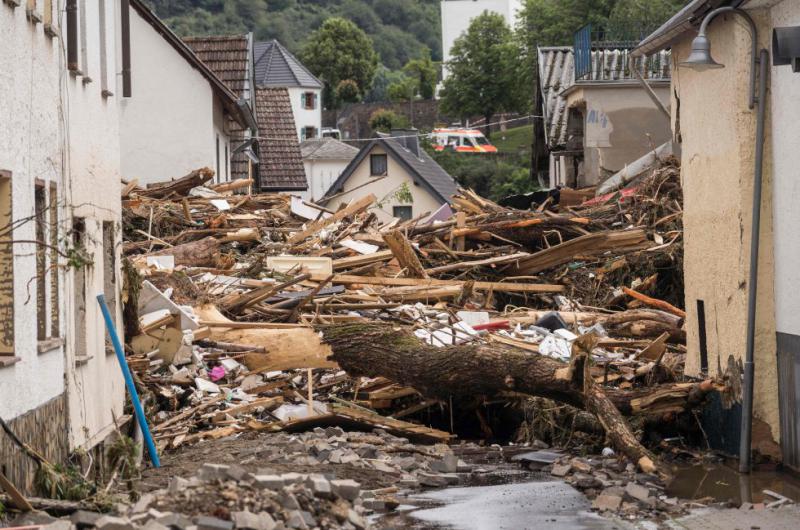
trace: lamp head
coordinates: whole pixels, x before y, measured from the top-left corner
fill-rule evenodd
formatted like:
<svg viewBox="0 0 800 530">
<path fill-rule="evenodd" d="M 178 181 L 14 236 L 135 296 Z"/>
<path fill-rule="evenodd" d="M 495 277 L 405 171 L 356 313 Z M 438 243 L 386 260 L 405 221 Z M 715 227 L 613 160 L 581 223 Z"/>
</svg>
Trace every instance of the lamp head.
<svg viewBox="0 0 800 530">
<path fill-rule="evenodd" d="M 692 41 L 692 50 L 690 55 L 685 61 L 680 63 L 681 66 L 693 69 L 699 71 L 703 71 L 709 69 L 717 69 L 725 67 L 713 59 L 710 53 L 710 42 L 704 34 L 700 34 Z"/>
</svg>

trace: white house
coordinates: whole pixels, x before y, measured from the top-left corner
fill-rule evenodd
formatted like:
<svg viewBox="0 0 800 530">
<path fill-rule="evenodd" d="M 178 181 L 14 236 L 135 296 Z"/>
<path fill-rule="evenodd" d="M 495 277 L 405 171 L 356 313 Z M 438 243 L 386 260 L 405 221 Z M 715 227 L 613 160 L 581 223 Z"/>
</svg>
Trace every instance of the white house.
<svg viewBox="0 0 800 530">
<path fill-rule="evenodd" d="M 451 58 L 451 49 L 456 39 L 467 30 L 472 19 L 487 11 L 502 15 L 509 26 L 514 27 L 517 14 L 522 7 L 523 0 L 441 0 L 441 10 L 443 62 L 444 66 Z M 447 77 L 447 67 L 443 66 L 443 77 Z"/>
<path fill-rule="evenodd" d="M 322 82 L 303 66 L 300 61 L 276 40 L 264 42 L 257 42 L 254 47 L 255 57 L 255 70 L 256 84 L 261 87 L 284 88 L 288 90 L 298 137 L 300 141 L 319 137 L 322 123 L 321 110 L 321 94 L 323 86 Z"/>
<path fill-rule="evenodd" d="M 215 183 L 231 180 L 231 156 L 236 142 L 230 141 L 234 131 L 230 122 L 235 122 L 242 128 L 255 127 L 249 101 L 236 95 L 211 69 L 140 0 L 130 0 L 131 64 L 131 80 L 133 96 L 120 102 L 120 118 L 123 177 L 128 180 L 137 179 L 140 185 L 180 177 L 198 168 L 209 167 L 215 171 Z"/>
<path fill-rule="evenodd" d="M 53 462 L 63 462 L 69 452 L 79 449 L 90 451 L 115 431 L 114 419 L 123 417 L 124 383 L 115 355 L 106 346 L 106 332 L 95 296 L 104 292 L 114 315 L 118 331 L 122 333 L 119 297 L 120 201 L 120 165 L 117 73 L 123 69 L 116 59 L 120 54 L 121 3 L 116 1 L 40 0 L 26 3 L 6 1 L 0 3 L 0 30 L 4 37 L 4 53 L 0 55 L 0 415 L 20 437 Z M 32 492 L 35 467 L 6 437 L 0 437 L 0 467 L 21 490 Z"/>
<path fill-rule="evenodd" d="M 321 138 L 303 141 L 300 145 L 301 154 L 309 187 L 308 194 L 312 200 L 319 200 L 346 168 L 350 162 L 359 152 L 357 148 L 332 138 Z"/>
<path fill-rule="evenodd" d="M 392 130 L 392 137 L 382 136 L 374 139 L 364 146 L 327 191 L 319 202 L 333 209 L 369 194 L 374 194 L 378 200 L 372 210 L 383 222 L 396 218 L 407 220 L 434 213 L 452 200 L 458 189 L 457 182 L 420 147 L 416 129 Z"/>
</svg>

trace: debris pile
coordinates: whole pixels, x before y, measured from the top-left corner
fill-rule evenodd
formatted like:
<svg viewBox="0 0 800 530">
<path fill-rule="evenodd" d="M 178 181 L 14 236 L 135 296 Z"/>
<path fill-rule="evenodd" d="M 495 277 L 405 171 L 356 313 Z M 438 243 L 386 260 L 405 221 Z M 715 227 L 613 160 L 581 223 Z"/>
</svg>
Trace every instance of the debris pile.
<svg viewBox="0 0 800 530">
<path fill-rule="evenodd" d="M 523 397 L 548 398 L 585 413 L 588 426 L 650 476 L 667 474 L 624 417 L 669 420 L 700 405 L 706 393 L 725 389 L 719 382 L 690 380 L 684 376 L 681 193 L 677 163 L 667 159 L 633 187 L 588 201 L 554 205 L 550 197 L 535 212 L 505 208 L 463 189 L 449 207 L 409 220 L 380 221 L 375 196 L 368 195 L 334 210 L 294 197 L 275 194 L 243 194 L 248 180 L 205 186 L 213 174 L 204 168 L 172 182 L 141 189 L 132 184 L 124 188 L 125 254 L 128 259 L 126 318 L 129 364 L 151 395 L 150 410 L 156 443 L 163 450 L 247 432 L 298 432 L 333 426 L 366 431 L 377 429 L 420 443 L 447 443 L 455 438 L 453 420 L 465 406 L 476 413 L 484 438 L 493 439 L 493 426 L 482 410 L 489 401 L 512 403 Z"/>
</svg>

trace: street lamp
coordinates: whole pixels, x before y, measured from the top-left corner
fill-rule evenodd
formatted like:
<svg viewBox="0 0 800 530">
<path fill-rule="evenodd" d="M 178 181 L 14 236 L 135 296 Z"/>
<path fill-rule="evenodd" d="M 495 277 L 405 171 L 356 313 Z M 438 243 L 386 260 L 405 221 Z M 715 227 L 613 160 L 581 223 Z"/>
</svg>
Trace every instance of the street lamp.
<svg viewBox="0 0 800 530">
<path fill-rule="evenodd" d="M 751 467 L 752 415 L 754 387 L 754 350 L 756 303 L 761 203 L 766 92 L 766 83 L 768 71 L 769 54 L 766 49 L 757 50 L 757 30 L 753 20 L 744 10 L 728 6 L 718 8 L 708 13 L 702 22 L 697 36 L 692 43 L 692 52 L 685 62 L 680 63 L 681 66 L 700 71 L 725 67 L 712 58 L 710 52 L 710 42 L 706 35 L 707 26 L 718 14 L 729 13 L 740 15 L 747 23 L 752 41 L 749 92 L 749 108 L 753 109 L 757 105 L 757 120 L 755 140 L 755 159 L 750 258 L 748 293 L 747 333 L 745 358 L 741 432 L 739 456 L 739 472 L 748 473 Z M 758 87 L 756 96 L 756 83 Z"/>
</svg>

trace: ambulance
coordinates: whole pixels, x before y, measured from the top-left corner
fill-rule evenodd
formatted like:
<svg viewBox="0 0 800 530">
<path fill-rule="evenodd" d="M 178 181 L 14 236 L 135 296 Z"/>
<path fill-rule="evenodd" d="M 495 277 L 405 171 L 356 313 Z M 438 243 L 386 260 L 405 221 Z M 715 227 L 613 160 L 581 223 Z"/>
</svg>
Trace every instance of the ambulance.
<svg viewBox="0 0 800 530">
<path fill-rule="evenodd" d="M 434 149 L 438 151 L 451 150 L 455 152 L 488 154 L 497 152 L 496 147 L 492 145 L 480 131 L 475 129 L 445 128 L 434 129 L 431 134 L 431 139 Z"/>
</svg>

